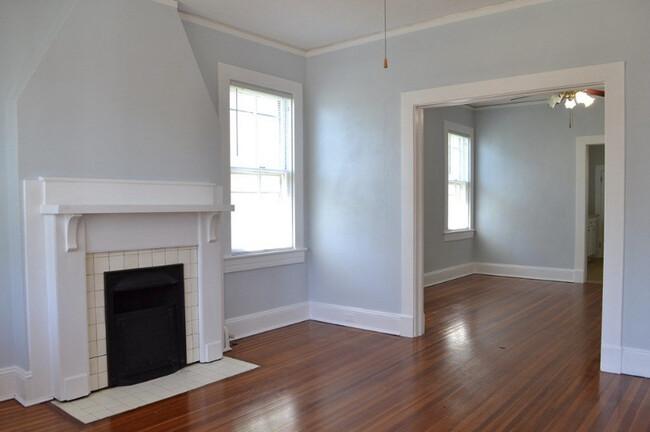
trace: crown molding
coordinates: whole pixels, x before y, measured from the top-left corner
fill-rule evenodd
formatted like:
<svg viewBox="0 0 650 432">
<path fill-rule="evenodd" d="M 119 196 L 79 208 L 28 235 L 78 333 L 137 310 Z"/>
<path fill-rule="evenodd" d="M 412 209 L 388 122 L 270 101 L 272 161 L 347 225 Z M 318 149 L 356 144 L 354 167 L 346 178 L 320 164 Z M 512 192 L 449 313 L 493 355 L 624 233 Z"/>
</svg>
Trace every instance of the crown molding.
<svg viewBox="0 0 650 432">
<path fill-rule="evenodd" d="M 523 107 L 541 105 L 548 105 L 547 101 L 543 100 L 543 101 L 514 102 L 509 102 L 492 105 L 482 106 L 476 106 L 466 105 L 474 111 L 482 111 L 487 110 L 502 109 L 516 107 Z"/>
<path fill-rule="evenodd" d="M 204 27 L 209 28 L 231 35 L 238 37 L 267 46 L 285 51 L 303 57 L 307 55 L 307 51 L 267 38 L 247 32 L 238 29 L 212 20 L 201 16 L 184 12 L 179 12 L 181 19 Z"/>
<path fill-rule="evenodd" d="M 555 0 L 512 0 L 501 4 L 489 6 L 436 18 L 413 24 L 403 26 L 390 30 L 386 34 L 387 38 L 411 33 L 431 28 L 459 22 L 500 13 L 534 5 L 551 2 Z M 326 46 L 313 49 L 307 51 L 307 57 L 315 56 L 331 52 L 372 42 L 383 40 L 384 36 L 384 32 L 378 32 L 373 34 L 356 38 Z"/>
<path fill-rule="evenodd" d="M 383 31 L 369 35 L 351 39 L 341 42 L 308 50 L 298 48 L 278 41 L 245 31 L 236 28 L 201 16 L 184 12 L 178 12 L 182 20 L 258 43 L 294 54 L 306 57 L 310 57 L 382 40 L 384 36 Z M 402 26 L 388 31 L 385 37 L 390 38 L 431 28 L 496 14 L 529 6 L 551 2 L 556 0 L 511 0 L 504 3 L 480 8 L 433 19 L 409 25 Z M 171 2 L 171 0 L 152 0 L 162 2 Z"/>
</svg>

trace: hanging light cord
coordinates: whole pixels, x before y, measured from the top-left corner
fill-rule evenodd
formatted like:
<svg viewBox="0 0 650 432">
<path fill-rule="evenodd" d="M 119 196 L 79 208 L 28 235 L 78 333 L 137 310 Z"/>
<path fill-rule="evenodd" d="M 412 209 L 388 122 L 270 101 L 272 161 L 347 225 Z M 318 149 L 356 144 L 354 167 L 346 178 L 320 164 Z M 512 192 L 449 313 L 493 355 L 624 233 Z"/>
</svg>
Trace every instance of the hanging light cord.
<svg viewBox="0 0 650 432">
<path fill-rule="evenodd" d="M 388 68 L 387 51 L 387 5 L 386 7 L 387 0 L 384 0 L 384 59 L 383 66 L 385 69 Z"/>
</svg>

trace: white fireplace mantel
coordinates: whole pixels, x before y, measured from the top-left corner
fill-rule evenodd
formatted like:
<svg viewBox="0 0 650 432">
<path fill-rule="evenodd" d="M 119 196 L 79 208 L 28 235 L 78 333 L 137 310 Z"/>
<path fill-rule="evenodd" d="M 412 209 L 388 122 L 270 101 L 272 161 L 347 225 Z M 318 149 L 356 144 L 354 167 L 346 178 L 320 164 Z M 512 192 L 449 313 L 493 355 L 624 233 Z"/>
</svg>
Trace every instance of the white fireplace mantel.
<svg viewBox="0 0 650 432">
<path fill-rule="evenodd" d="M 232 210 L 232 206 L 223 204 L 221 187 L 210 183 L 91 179 L 41 178 L 24 182 L 25 273 L 30 368 L 31 376 L 25 384 L 23 399 L 30 404 L 50 399 L 71 400 L 90 393 L 89 377 L 86 284 L 86 253 L 188 246 L 198 246 L 199 334 L 200 362 L 209 362 L 221 358 L 223 350 L 223 264 L 220 238 L 221 214 Z"/>
</svg>

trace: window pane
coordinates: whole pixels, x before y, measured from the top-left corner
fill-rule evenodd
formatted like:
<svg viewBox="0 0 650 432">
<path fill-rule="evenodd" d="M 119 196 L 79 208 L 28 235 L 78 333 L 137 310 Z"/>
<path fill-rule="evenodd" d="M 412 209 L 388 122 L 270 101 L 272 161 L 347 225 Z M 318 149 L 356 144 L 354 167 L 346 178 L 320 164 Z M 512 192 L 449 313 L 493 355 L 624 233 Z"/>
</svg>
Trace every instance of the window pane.
<svg viewBox="0 0 650 432">
<path fill-rule="evenodd" d="M 258 168 L 259 166 L 257 159 L 256 140 L 256 134 L 255 115 L 251 113 L 231 111 L 230 119 L 231 143 L 231 166 L 242 167 Z"/>
<path fill-rule="evenodd" d="M 281 102 L 279 97 L 275 96 L 271 96 L 269 97 L 261 95 L 258 95 L 257 103 L 257 107 L 258 113 L 267 115 L 275 117 L 278 117 L 279 113 L 279 107 Z"/>
<path fill-rule="evenodd" d="M 232 173 L 231 178 L 231 188 L 232 192 L 245 193 L 258 193 L 258 177 L 256 173 Z"/>
<path fill-rule="evenodd" d="M 274 193 L 278 194 L 282 193 L 282 183 L 283 175 L 277 174 L 264 174 L 264 172 L 261 176 L 261 193 Z"/>
<path fill-rule="evenodd" d="M 262 167 L 276 169 L 284 169 L 280 162 L 281 147 L 280 122 L 278 118 L 258 116 L 258 124 L 257 137 L 259 145 L 259 166 Z"/>
<path fill-rule="evenodd" d="M 453 182 L 448 183 L 448 229 L 451 230 L 470 229 L 469 219 L 470 215 L 469 208 L 469 186 L 467 183 Z"/>
<path fill-rule="evenodd" d="M 233 213 L 232 222 L 232 251 L 256 251 L 273 249 L 290 248 L 293 244 L 291 209 L 290 200 L 285 199 L 281 194 L 248 194 L 232 193 L 232 202 L 237 210 Z"/>
<path fill-rule="evenodd" d="M 464 181 L 466 182 L 470 180 L 469 172 L 470 150 L 470 138 L 452 133 L 448 133 L 448 181 Z"/>
</svg>

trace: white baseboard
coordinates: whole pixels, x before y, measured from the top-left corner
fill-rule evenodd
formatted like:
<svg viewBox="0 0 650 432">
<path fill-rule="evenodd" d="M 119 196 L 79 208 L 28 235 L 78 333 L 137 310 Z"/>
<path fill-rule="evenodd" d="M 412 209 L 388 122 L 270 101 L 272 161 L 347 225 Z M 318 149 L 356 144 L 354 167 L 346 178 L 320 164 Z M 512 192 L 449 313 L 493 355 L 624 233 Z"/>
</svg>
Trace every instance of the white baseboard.
<svg viewBox="0 0 650 432">
<path fill-rule="evenodd" d="M 41 398 L 34 400 L 27 399 L 27 389 L 29 385 L 28 382 L 32 376 L 31 372 L 26 371 L 17 366 L 12 366 L 0 369 L 0 401 L 15 399 L 25 406 L 29 406 L 37 404 L 47 400 L 51 400 L 52 396 Z"/>
<path fill-rule="evenodd" d="M 572 271 L 574 275 L 573 280 L 574 283 L 584 283 L 585 281 L 585 272 L 584 270 L 580 270 L 576 269 Z"/>
<path fill-rule="evenodd" d="M 496 276 L 513 277 L 531 279 L 581 283 L 585 273 L 579 270 L 558 268 L 525 266 L 490 263 L 472 262 L 423 274 L 424 287 L 431 286 L 462 277 L 474 274 L 480 274 Z"/>
<path fill-rule="evenodd" d="M 15 367 L 9 367 L 0 369 L 0 401 L 3 401 L 15 398 L 14 380 L 15 381 L 14 375 L 14 371 Z"/>
<path fill-rule="evenodd" d="M 349 307 L 312 301 L 310 304 L 310 319 L 323 322 L 384 333 L 397 335 L 401 334 L 402 328 L 404 325 L 404 317 L 399 314 Z"/>
<path fill-rule="evenodd" d="M 574 269 L 553 268 L 545 267 L 537 267 L 514 265 L 487 263 L 474 263 L 474 273 L 497 276 L 516 277 L 521 278 L 568 282 L 574 282 Z"/>
<path fill-rule="evenodd" d="M 462 277 L 470 275 L 474 273 L 474 263 L 468 263 L 434 271 L 424 274 L 424 287 L 426 287 L 438 284 Z"/>
<path fill-rule="evenodd" d="M 626 348 L 624 347 L 622 351 L 622 373 L 628 375 L 632 375 L 646 378 L 650 378 L 650 351 L 632 348 Z"/>
<path fill-rule="evenodd" d="M 296 304 L 273 309 L 239 317 L 231 318 L 226 320 L 226 325 L 230 333 L 230 337 L 234 340 L 282 327 L 304 321 L 309 320 L 310 316 L 309 313 L 310 309 L 308 301 Z"/>
<path fill-rule="evenodd" d="M 604 344 L 601 345 L 601 356 L 600 371 L 607 372 L 616 374 L 620 374 L 622 369 L 622 350 L 620 346 L 616 346 Z"/>
</svg>

